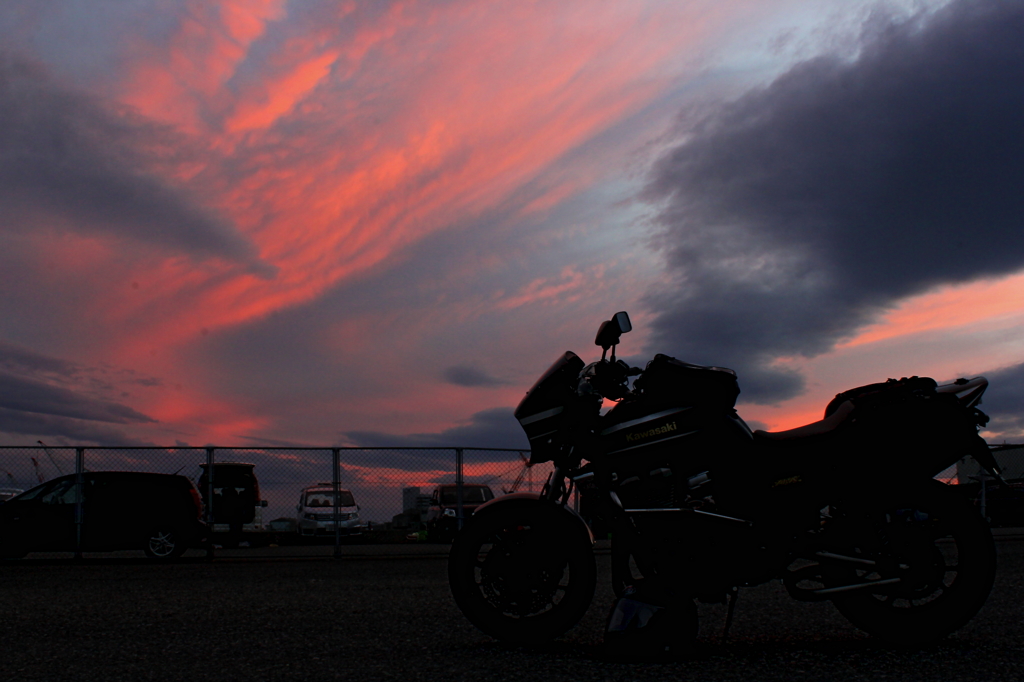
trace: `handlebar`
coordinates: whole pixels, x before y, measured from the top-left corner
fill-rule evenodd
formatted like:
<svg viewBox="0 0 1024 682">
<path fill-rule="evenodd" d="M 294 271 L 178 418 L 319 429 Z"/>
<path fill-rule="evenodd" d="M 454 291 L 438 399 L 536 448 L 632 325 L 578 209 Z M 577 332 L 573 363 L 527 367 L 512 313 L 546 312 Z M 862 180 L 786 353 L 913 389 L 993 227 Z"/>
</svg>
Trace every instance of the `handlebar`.
<svg viewBox="0 0 1024 682">
<path fill-rule="evenodd" d="M 639 369 L 631 367 L 621 359 L 614 362 L 604 359 L 587 365 L 580 373 L 577 392 L 580 396 L 594 394 L 614 400 L 621 400 L 629 393 L 628 377 L 641 373 Z"/>
</svg>

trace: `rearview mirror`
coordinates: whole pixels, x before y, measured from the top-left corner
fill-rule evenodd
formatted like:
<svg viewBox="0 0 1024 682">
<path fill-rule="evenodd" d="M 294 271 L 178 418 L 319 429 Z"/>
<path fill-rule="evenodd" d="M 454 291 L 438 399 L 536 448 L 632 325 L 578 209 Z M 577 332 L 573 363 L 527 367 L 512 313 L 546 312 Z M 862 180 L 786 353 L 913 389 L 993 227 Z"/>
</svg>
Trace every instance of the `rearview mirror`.
<svg viewBox="0 0 1024 682">
<path fill-rule="evenodd" d="M 602 323 L 595 339 L 595 344 L 606 350 L 612 346 L 617 344 L 622 333 L 630 332 L 631 328 L 631 324 L 628 315 L 624 310 L 617 313 L 609 320 Z"/>
</svg>

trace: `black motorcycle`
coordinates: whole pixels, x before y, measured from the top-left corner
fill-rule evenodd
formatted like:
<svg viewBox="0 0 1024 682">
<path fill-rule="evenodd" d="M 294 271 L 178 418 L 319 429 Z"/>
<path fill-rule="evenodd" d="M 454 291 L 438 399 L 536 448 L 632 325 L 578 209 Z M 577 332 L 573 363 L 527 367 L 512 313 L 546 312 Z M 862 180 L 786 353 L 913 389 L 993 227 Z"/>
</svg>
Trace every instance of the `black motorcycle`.
<svg viewBox="0 0 1024 682">
<path fill-rule="evenodd" d="M 933 478 L 963 457 L 971 456 L 998 478 L 998 467 L 979 431 L 988 418 L 976 408 L 988 383 L 981 377 L 939 386 L 932 379 L 913 377 L 860 387 L 835 396 L 821 421 L 784 432 L 752 432 L 733 408 L 740 390 L 733 370 L 693 365 L 659 354 L 641 371 L 614 357 L 619 337 L 632 327 L 622 311 L 601 325 L 595 342 L 603 349 L 601 360 L 587 365 L 571 351 L 560 357 L 529 390 L 514 413 L 531 440 L 531 463 L 553 461 L 554 469 L 540 494 L 507 494 L 479 507 L 453 542 L 448 567 L 451 590 L 458 606 L 473 624 L 488 635 L 507 642 L 538 642 L 559 636 L 578 623 L 593 599 L 596 581 L 593 525 L 611 532 L 612 587 L 619 598 L 609 619 L 606 642 L 649 651 L 683 650 L 697 638 L 696 602 L 729 604 L 728 623 L 738 588 L 781 579 L 793 599 L 808 601 L 830 600 L 860 630 L 895 644 L 920 644 L 944 637 L 969 621 L 985 602 L 993 582 L 996 558 L 991 532 L 972 505 L 952 487 Z M 589 523 L 568 504 L 575 489 Z M 617 403 L 602 415 L 605 398 Z"/>
</svg>

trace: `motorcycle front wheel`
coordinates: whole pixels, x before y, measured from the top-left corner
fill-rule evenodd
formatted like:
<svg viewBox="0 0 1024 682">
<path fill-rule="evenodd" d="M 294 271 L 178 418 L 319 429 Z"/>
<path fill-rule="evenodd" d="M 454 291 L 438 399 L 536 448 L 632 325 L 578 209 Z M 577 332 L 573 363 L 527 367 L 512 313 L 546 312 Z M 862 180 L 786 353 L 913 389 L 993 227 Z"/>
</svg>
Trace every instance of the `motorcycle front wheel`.
<svg viewBox="0 0 1024 682">
<path fill-rule="evenodd" d="M 458 606 L 473 625 L 488 635 L 504 642 L 531 643 L 547 641 L 563 634 L 579 622 L 592 601 L 596 583 L 596 568 L 592 548 L 581 522 L 556 505 L 537 502 L 527 505 L 513 504 L 493 508 L 473 517 L 455 538 L 449 557 L 448 572 L 451 591 Z"/>
<path fill-rule="evenodd" d="M 874 562 L 874 566 L 844 570 L 842 575 L 833 575 L 834 584 L 874 581 L 889 581 L 874 588 L 861 589 L 833 599 L 834 606 L 857 628 L 887 642 L 900 645 L 920 645 L 943 638 L 964 625 L 977 613 L 987 598 L 994 581 L 996 554 L 990 529 L 975 509 L 951 487 L 936 482 L 889 495 L 866 509 L 838 519 L 845 546 L 838 548 L 844 553 Z"/>
</svg>

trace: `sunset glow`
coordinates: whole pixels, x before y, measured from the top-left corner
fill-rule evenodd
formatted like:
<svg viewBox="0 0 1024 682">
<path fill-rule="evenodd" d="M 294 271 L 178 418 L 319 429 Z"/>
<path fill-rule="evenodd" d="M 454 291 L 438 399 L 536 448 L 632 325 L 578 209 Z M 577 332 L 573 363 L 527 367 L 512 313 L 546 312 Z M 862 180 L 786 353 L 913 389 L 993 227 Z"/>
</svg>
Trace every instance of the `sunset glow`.
<svg viewBox="0 0 1024 682">
<path fill-rule="evenodd" d="M 116 11 L 63 6 L 45 9 L 17 0 L 0 11 L 0 120 L 12 136 L 2 168 L 4 304 L 1 369 L 45 387 L 70 389 L 83 399 L 127 406 L 141 417 L 103 426 L 105 437 L 123 444 L 232 443 L 241 439 L 326 445 L 359 443 L 355 433 L 402 437 L 469 433 L 490 410 L 510 410 L 551 358 L 570 347 L 590 360 L 597 324 L 618 309 L 630 310 L 636 330 L 619 351 L 640 363 L 662 350 L 699 363 L 741 365 L 742 413 L 761 425 L 784 429 L 817 418 L 828 395 L 891 371 L 885 359 L 917 357 L 920 373 L 985 372 L 1015 366 L 1024 350 L 1014 337 L 1024 319 L 1024 259 L 891 283 L 866 282 L 843 261 L 845 242 L 766 227 L 799 204 L 738 195 L 762 179 L 721 181 L 700 152 L 705 138 L 723 167 L 756 168 L 728 145 L 761 120 L 735 113 L 758 97 L 775 106 L 768 85 L 806 59 L 833 52 L 851 63 L 871 4 L 803 0 L 676 3 L 292 2 L 285 0 L 173 0 Z M 53 422 L 53 433 L 36 433 L 11 412 L 0 430 L 11 445 L 42 436 L 66 445 L 100 437 L 77 421 Z M 487 445 L 523 447 L 514 425 L 483 438 Z M 760 373 L 799 381 L 773 392 Z M 912 11 L 896 0 L 883 4 L 897 21 Z M 695 169 L 707 192 L 680 190 Z M 848 197 L 888 195 L 854 185 Z M 700 123 L 716 106 L 727 112 Z"/>
</svg>

